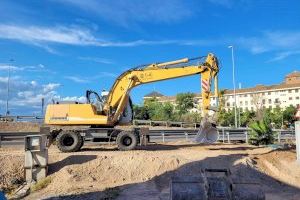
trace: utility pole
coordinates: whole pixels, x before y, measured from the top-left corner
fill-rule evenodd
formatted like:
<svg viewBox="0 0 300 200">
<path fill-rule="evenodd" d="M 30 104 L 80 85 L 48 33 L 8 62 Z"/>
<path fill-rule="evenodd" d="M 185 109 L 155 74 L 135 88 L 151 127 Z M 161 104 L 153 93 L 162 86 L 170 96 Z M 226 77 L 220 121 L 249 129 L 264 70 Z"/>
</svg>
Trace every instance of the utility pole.
<svg viewBox="0 0 300 200">
<path fill-rule="evenodd" d="M 11 63 L 15 60 L 11 59 L 9 60 L 10 62 L 8 66 L 8 71 L 7 86 L 7 91 L 6 106 L 6 114 L 4 115 L 8 116 L 9 114 L 9 101 L 10 85 L 10 73 L 11 65 L 10 67 Z"/>
<path fill-rule="evenodd" d="M 238 125 L 237 124 L 237 109 L 236 94 L 235 76 L 235 69 L 234 56 L 234 52 L 232 44 L 231 46 L 229 46 L 227 47 L 231 49 L 232 59 L 232 75 L 233 83 L 234 99 L 234 103 L 235 105 L 234 104 L 235 120 L 235 127 L 236 129 Z"/>
<path fill-rule="evenodd" d="M 45 115 L 44 114 L 44 98 L 42 98 L 41 101 L 41 116 Z"/>
</svg>

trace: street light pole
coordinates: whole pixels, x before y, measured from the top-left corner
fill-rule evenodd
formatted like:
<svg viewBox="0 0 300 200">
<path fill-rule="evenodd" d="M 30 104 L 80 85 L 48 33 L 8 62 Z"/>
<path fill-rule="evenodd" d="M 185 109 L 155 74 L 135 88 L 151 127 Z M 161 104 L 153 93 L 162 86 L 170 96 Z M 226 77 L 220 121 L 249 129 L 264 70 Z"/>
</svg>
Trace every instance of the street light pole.
<svg viewBox="0 0 300 200">
<path fill-rule="evenodd" d="M 234 56 L 234 52 L 232 44 L 231 46 L 229 46 L 227 47 L 231 49 L 232 59 L 232 74 L 233 84 L 234 98 L 234 102 L 235 106 L 234 104 L 235 120 L 235 128 L 237 128 L 237 109 L 236 94 L 235 76 L 235 69 Z"/>
<path fill-rule="evenodd" d="M 6 114 L 4 115 L 8 116 L 9 114 L 9 106 L 8 108 L 9 104 L 9 100 L 10 86 L 10 73 L 11 65 L 10 67 L 11 63 L 15 60 L 11 59 L 10 58 L 10 62 L 8 66 L 8 71 L 7 86 L 7 91 L 6 106 Z"/>
</svg>

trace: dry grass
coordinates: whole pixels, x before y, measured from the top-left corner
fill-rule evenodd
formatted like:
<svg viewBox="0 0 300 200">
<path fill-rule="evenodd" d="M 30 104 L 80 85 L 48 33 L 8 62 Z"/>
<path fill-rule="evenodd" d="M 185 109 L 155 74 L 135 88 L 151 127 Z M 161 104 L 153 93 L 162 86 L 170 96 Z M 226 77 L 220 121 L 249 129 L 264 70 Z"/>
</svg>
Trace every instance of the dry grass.
<svg viewBox="0 0 300 200">
<path fill-rule="evenodd" d="M 35 184 L 31 186 L 30 191 L 31 192 L 39 191 L 40 190 L 47 187 L 51 182 L 52 181 L 52 177 L 49 176 L 45 178 L 43 179 L 42 179 Z"/>
</svg>

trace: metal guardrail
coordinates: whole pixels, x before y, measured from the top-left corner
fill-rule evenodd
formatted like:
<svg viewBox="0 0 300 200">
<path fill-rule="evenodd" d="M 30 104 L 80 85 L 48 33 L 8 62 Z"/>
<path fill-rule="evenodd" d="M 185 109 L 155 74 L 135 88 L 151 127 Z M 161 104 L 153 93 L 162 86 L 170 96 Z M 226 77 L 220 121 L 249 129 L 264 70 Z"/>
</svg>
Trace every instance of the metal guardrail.
<svg viewBox="0 0 300 200">
<path fill-rule="evenodd" d="M 181 140 L 183 139 L 188 140 L 192 140 L 196 135 L 199 129 L 189 128 L 161 128 L 159 129 L 150 129 L 150 134 L 149 132 L 150 140 L 151 141 L 164 142 L 168 141 Z M 243 141 L 248 143 L 249 139 L 249 134 L 250 128 L 243 128 L 233 129 L 229 127 L 218 127 L 219 136 L 218 141 L 225 143 L 230 143 L 234 141 Z M 21 140 L 27 135 L 31 135 L 40 134 L 40 132 L 0 132 L 0 148 L 1 146 L 1 141 L 12 141 Z M 295 140 L 295 130 L 287 130 L 273 129 L 277 136 L 277 142 L 279 143 L 283 140 Z"/>
<path fill-rule="evenodd" d="M 44 119 L 44 117 L 40 116 L 22 116 L 17 115 L 15 116 L 0 116 L 0 123 L 1 121 L 8 122 L 13 122 L 11 121 L 16 122 L 42 122 Z"/>
<path fill-rule="evenodd" d="M 156 126 L 173 127 L 182 127 L 180 128 L 188 127 L 192 127 L 196 128 L 200 126 L 200 123 L 192 123 L 182 122 L 166 121 L 149 120 L 133 120 L 133 125 L 141 125 Z"/>
</svg>

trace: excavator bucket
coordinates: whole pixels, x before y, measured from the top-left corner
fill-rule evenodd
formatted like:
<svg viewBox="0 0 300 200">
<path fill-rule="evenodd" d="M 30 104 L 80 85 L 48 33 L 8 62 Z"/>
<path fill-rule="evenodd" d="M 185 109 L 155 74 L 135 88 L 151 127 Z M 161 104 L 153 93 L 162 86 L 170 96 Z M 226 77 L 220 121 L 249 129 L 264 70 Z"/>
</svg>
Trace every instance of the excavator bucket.
<svg viewBox="0 0 300 200">
<path fill-rule="evenodd" d="M 207 118 L 203 118 L 200 124 L 200 128 L 196 136 L 195 141 L 195 142 L 200 143 L 204 143 L 208 144 L 216 142 L 218 139 L 218 131 L 215 124 L 210 122 Z"/>
</svg>

